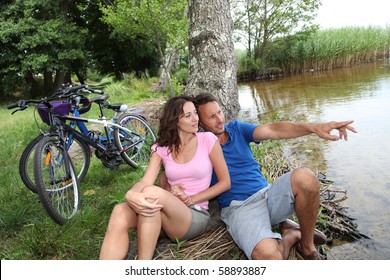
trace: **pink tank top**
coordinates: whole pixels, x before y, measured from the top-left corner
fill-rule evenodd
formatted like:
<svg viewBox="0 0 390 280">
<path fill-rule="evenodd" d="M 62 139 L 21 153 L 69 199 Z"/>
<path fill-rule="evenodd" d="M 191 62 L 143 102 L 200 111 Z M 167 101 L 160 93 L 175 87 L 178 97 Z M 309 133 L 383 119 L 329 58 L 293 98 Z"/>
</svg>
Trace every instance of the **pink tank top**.
<svg viewBox="0 0 390 280">
<path fill-rule="evenodd" d="M 154 144 L 152 147 L 152 151 L 156 151 L 161 158 L 163 163 L 168 181 L 171 186 L 180 183 L 184 185 L 184 192 L 190 196 L 198 193 L 208 188 L 210 185 L 213 168 L 209 155 L 217 139 L 217 138 L 212 132 L 196 132 L 197 140 L 197 149 L 193 158 L 188 163 L 181 164 L 174 161 L 171 153 L 168 153 L 168 147 L 161 147 Z M 208 201 L 207 201 L 198 204 L 201 208 L 208 209 Z"/>
</svg>

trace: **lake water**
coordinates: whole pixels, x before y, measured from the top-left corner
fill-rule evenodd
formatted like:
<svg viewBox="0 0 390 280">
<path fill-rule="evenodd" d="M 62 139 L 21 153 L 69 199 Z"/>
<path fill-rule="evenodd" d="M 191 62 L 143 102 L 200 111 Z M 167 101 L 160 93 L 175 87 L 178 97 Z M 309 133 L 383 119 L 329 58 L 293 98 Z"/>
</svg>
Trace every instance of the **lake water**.
<svg viewBox="0 0 390 280">
<path fill-rule="evenodd" d="M 360 232 L 370 238 L 331 247 L 328 259 L 361 260 L 390 260 L 390 187 L 390 63 L 386 61 L 349 68 L 317 73 L 308 73 L 302 76 L 291 77 L 276 81 L 239 84 L 239 97 L 241 108 L 239 119 L 258 123 L 272 121 L 275 117 L 293 121 L 316 122 L 354 120 L 353 126 L 358 130 L 357 134 L 349 133 L 349 140 L 333 142 L 323 140 L 313 136 L 284 141 L 287 154 L 292 154 L 312 170 L 324 172 L 329 180 L 333 180 L 333 185 L 347 191 L 348 199 L 341 204 L 347 208 L 348 216 L 354 218 Z"/>
</svg>

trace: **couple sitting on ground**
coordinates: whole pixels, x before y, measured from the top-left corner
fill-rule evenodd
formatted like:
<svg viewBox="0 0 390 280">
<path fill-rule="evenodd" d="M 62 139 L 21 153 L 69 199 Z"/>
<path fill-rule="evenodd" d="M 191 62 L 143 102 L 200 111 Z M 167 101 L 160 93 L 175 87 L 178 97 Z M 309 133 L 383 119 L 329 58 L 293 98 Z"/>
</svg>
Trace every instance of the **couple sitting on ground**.
<svg viewBox="0 0 390 280">
<path fill-rule="evenodd" d="M 354 121 L 332 122 L 313 124 L 282 122 L 260 125 L 256 125 L 235 120 L 225 125 L 223 113 L 215 97 L 209 94 L 201 94 L 195 97 L 185 96 L 172 97 L 165 105 L 160 120 L 158 138 L 151 148 L 152 152 L 149 165 L 142 179 L 126 193 L 126 202 L 116 205 L 111 215 L 100 253 L 100 259 L 125 259 L 128 253 L 129 243 L 129 229 L 136 228 L 138 240 L 138 259 L 152 259 L 161 229 L 172 240 L 189 240 L 202 234 L 209 224 L 208 201 L 216 196 L 221 212 L 221 217 L 233 239 L 249 259 L 288 259 L 292 247 L 294 246 L 303 259 L 320 260 L 325 258 L 316 250 L 316 245 L 325 244 L 327 236 L 315 229 L 320 199 L 320 184 L 314 173 L 306 168 L 297 168 L 283 175 L 270 185 L 260 171 L 260 166 L 253 156 L 250 146 L 251 142 L 259 143 L 267 139 L 286 139 L 299 137 L 314 133 L 321 138 L 333 141 L 343 139 L 347 140 L 347 130 L 357 132 L 350 124 Z M 160 187 L 154 185 L 160 171 L 162 162 L 166 179 Z M 300 224 L 287 219 L 295 213 Z M 272 232 L 273 225 L 279 225 L 280 233 Z M 339 136 L 330 134 L 332 130 L 338 130 Z M 199 124 L 205 132 L 198 132 Z"/>
</svg>

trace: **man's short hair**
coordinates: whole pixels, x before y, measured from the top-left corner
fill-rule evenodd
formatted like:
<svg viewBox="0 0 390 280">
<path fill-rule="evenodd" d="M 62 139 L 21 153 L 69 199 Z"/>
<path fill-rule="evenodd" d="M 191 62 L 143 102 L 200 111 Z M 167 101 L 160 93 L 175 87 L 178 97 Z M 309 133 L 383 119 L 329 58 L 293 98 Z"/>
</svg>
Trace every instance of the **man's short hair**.
<svg viewBox="0 0 390 280">
<path fill-rule="evenodd" d="M 218 102 L 218 101 L 215 96 L 214 96 L 211 94 L 204 92 L 205 93 L 201 93 L 196 96 L 195 97 L 195 102 L 197 106 L 203 105 L 208 103 L 211 102 Z"/>
</svg>

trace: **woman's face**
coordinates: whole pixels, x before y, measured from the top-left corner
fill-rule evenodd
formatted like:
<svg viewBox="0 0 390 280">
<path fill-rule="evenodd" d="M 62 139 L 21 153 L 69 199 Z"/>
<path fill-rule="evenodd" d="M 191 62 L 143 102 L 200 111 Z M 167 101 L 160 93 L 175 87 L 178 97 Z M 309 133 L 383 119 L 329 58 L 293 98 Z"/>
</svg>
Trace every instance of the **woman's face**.
<svg viewBox="0 0 390 280">
<path fill-rule="evenodd" d="M 189 133 L 194 133 L 198 131 L 198 126 L 199 118 L 195 107 L 193 103 L 191 102 L 186 102 L 183 107 L 183 115 L 179 118 L 178 127 L 181 131 Z"/>
</svg>

